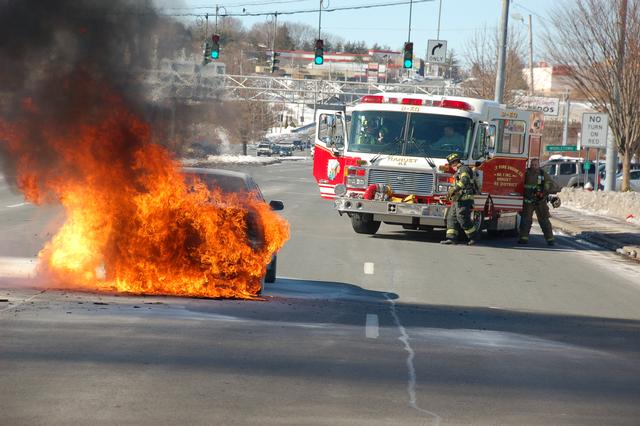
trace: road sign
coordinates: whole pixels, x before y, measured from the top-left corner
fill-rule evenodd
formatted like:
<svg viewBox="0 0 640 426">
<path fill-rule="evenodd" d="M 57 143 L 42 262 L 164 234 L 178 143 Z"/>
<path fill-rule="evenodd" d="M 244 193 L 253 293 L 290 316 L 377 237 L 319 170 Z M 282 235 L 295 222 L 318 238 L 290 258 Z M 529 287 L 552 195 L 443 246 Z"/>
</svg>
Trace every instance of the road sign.
<svg viewBox="0 0 640 426">
<path fill-rule="evenodd" d="M 518 109 L 523 109 L 543 112 L 544 116 L 558 116 L 559 110 L 559 98 L 538 97 L 528 96 L 517 96 L 515 100 L 515 104 Z"/>
<path fill-rule="evenodd" d="M 608 124 L 608 115 L 600 113 L 583 113 L 582 119 L 581 140 L 581 148 L 591 148 L 606 149 L 607 144 Z"/>
<path fill-rule="evenodd" d="M 428 40 L 427 51 L 427 62 L 437 64 L 446 64 L 446 55 L 447 41 L 443 40 Z"/>
<path fill-rule="evenodd" d="M 567 145 L 547 145 L 545 148 L 546 151 L 551 152 L 577 152 L 577 146 Z"/>
</svg>

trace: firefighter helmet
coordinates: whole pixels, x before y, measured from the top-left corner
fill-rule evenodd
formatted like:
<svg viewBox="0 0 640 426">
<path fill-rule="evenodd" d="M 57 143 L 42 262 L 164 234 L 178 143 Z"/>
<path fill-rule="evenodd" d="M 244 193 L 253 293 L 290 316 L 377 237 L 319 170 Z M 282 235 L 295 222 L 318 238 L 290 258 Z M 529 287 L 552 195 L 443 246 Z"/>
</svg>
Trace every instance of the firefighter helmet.
<svg viewBox="0 0 640 426">
<path fill-rule="evenodd" d="M 452 164 L 456 162 L 460 162 L 461 160 L 459 154 L 454 152 L 454 153 L 449 154 L 446 158 L 447 162 L 450 164 Z"/>
</svg>

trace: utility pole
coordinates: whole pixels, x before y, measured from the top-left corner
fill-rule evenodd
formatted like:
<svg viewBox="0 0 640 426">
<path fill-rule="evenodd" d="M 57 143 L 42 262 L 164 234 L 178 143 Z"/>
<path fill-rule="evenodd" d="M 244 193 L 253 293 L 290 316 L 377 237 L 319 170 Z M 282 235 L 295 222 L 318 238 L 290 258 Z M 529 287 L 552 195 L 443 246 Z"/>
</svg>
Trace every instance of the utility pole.
<svg viewBox="0 0 640 426">
<path fill-rule="evenodd" d="M 621 105 L 621 89 L 620 85 L 624 76 L 624 62 L 626 35 L 627 7 L 628 3 L 627 0 L 621 0 L 619 11 L 619 37 L 617 49 L 617 74 L 614 80 L 614 84 L 616 108 L 620 111 Z M 605 172 L 606 174 L 605 191 L 615 191 L 615 177 L 617 173 L 617 142 L 614 140 L 606 146 L 606 157 Z"/>
<path fill-rule="evenodd" d="M 495 89 L 495 101 L 499 103 L 503 103 L 505 79 L 505 69 L 507 48 L 508 26 L 509 0 L 502 0 L 502 11 L 500 29 L 500 34 L 498 54 L 498 59 L 496 80 Z"/>
<path fill-rule="evenodd" d="M 534 90 L 533 57 L 533 49 L 532 26 L 532 16 L 530 13 L 528 17 L 529 23 L 529 57 L 530 79 L 530 95 L 534 96 Z"/>
</svg>

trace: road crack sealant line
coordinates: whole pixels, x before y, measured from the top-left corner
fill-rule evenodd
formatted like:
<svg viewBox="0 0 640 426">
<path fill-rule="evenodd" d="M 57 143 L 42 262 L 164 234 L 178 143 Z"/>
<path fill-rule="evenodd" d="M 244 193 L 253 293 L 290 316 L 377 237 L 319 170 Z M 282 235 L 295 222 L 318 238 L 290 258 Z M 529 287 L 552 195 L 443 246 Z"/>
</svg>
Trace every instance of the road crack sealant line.
<svg viewBox="0 0 640 426">
<path fill-rule="evenodd" d="M 40 295 L 46 292 L 49 289 L 45 289 L 41 291 L 16 304 L 10 306 L 3 309 L 0 309 L 0 313 L 10 311 L 30 301 L 31 301 Z"/>
<path fill-rule="evenodd" d="M 395 301 L 389 296 L 389 293 L 384 293 L 385 299 L 389 302 L 390 308 L 390 312 L 394 320 L 396 326 L 400 332 L 400 336 L 398 339 L 403 343 L 407 356 L 406 363 L 408 371 L 408 382 L 407 389 L 409 397 L 409 405 L 416 410 L 433 417 L 433 425 L 439 425 L 442 419 L 439 415 L 435 413 L 422 408 L 418 406 L 416 396 L 416 372 L 414 364 L 415 353 L 410 344 L 410 338 L 401 322 L 397 313 Z"/>
</svg>

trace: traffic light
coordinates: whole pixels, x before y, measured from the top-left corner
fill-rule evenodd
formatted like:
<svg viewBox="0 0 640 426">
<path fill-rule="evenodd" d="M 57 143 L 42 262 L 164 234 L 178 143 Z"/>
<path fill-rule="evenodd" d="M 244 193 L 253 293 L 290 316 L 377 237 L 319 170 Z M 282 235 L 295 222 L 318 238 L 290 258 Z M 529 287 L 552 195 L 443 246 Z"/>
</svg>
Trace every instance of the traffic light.
<svg viewBox="0 0 640 426">
<path fill-rule="evenodd" d="M 280 69 L 279 68 L 277 65 L 280 61 L 280 60 L 276 58 L 281 54 L 275 51 L 272 51 L 271 70 L 272 73 Z"/>
<path fill-rule="evenodd" d="M 411 69 L 413 65 L 413 43 L 411 42 L 406 42 L 404 45 L 404 51 L 403 68 L 406 69 Z"/>
<path fill-rule="evenodd" d="M 323 56 L 324 52 L 324 43 L 322 39 L 317 39 L 315 43 L 315 54 L 314 63 L 317 65 L 322 65 L 324 62 Z"/>
<path fill-rule="evenodd" d="M 205 65 L 211 61 L 211 45 L 209 41 L 205 41 L 203 47 L 203 54 L 204 56 L 203 61 L 203 65 Z"/>
<path fill-rule="evenodd" d="M 212 34 L 212 45 L 210 54 L 210 58 L 214 60 L 215 60 L 219 59 L 220 55 L 220 35 L 216 34 Z"/>
</svg>

